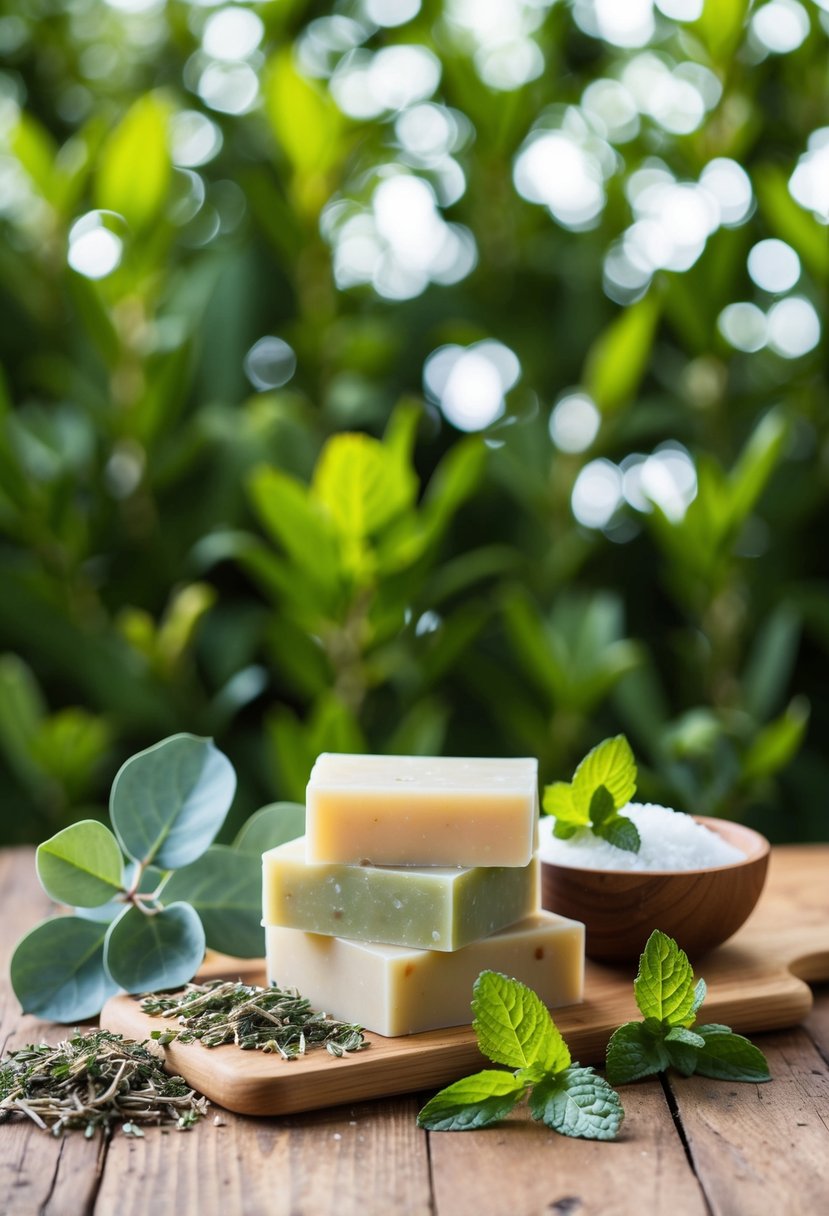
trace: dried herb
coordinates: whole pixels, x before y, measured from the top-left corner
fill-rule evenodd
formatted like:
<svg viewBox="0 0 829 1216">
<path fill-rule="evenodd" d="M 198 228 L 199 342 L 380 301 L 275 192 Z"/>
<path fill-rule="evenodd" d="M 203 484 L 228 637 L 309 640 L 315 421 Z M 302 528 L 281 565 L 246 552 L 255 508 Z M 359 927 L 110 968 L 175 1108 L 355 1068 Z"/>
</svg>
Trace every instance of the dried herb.
<svg viewBox="0 0 829 1216">
<path fill-rule="evenodd" d="M 82 1129 L 88 1138 L 100 1127 L 106 1130 L 118 1122 L 126 1135 L 142 1136 L 141 1125 L 171 1123 L 185 1131 L 206 1114 L 207 1099 L 195 1093 L 181 1077 L 167 1075 L 159 1058 L 146 1046 L 101 1029 L 85 1033 L 78 1032 L 58 1045 L 40 1044 L 27 1046 L 10 1053 L 0 1065 L 0 1122 L 14 1115 L 24 1115 L 56 1136 L 68 1129 Z"/>
<path fill-rule="evenodd" d="M 169 995 L 151 995 L 142 1000 L 141 1010 L 150 1015 L 178 1019 L 181 1029 L 169 1028 L 152 1032 L 152 1038 L 163 1045 L 177 1040 L 182 1043 L 197 1041 L 209 1048 L 232 1042 L 244 1050 L 255 1049 L 279 1054 L 286 1060 L 295 1059 L 314 1047 L 323 1045 L 332 1056 L 341 1057 L 369 1046 L 360 1026 L 339 1021 L 322 1012 L 314 1012 L 309 1001 L 300 995 L 296 989 L 264 988 L 239 982 L 212 981 L 204 984 L 189 984 L 183 991 Z"/>
</svg>

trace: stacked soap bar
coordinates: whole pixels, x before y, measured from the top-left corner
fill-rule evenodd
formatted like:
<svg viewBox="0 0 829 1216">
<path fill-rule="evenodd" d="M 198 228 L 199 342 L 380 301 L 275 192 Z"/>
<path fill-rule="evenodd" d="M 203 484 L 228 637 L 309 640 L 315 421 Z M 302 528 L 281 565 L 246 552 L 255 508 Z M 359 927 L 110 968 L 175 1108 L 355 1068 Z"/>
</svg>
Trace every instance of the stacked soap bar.
<svg viewBox="0 0 829 1216">
<path fill-rule="evenodd" d="M 583 926 L 539 909 L 538 861 L 534 855 L 537 815 L 537 766 L 535 760 L 513 760 L 323 755 L 318 758 L 307 789 L 307 836 L 270 851 L 263 858 L 263 905 L 269 981 L 298 987 L 316 1006 L 387 1036 L 469 1022 L 472 984 L 482 969 L 503 971 L 532 986 L 549 1006 L 581 1000 L 583 979 Z"/>
</svg>

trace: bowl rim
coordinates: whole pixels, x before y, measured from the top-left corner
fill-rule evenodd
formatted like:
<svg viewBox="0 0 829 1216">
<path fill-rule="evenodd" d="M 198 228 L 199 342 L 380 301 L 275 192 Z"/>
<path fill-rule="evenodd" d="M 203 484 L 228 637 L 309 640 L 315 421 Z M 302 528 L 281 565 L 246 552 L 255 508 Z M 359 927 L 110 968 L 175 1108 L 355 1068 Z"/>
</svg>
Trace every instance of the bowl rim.
<svg viewBox="0 0 829 1216">
<path fill-rule="evenodd" d="M 613 869 L 572 865 L 551 861 L 540 856 L 541 865 L 552 869 L 577 872 L 593 875 L 609 875 L 633 878 L 649 878 L 686 877 L 734 870 L 759 863 L 769 858 L 771 846 L 769 840 L 757 830 L 735 821 L 713 816 L 691 815 L 694 820 L 720 836 L 726 835 L 720 832 L 719 826 L 724 824 L 747 837 L 747 843 L 751 843 L 751 851 L 741 859 L 714 866 L 706 866 L 687 869 L 641 869 L 627 868 Z"/>
</svg>

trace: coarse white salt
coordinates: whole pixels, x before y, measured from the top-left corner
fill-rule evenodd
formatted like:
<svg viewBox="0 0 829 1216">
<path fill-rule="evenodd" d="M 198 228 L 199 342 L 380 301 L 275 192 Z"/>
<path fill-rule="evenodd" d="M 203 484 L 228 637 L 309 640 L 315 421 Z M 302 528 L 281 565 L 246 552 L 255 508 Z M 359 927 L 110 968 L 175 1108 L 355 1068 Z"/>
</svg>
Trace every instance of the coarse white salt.
<svg viewBox="0 0 829 1216">
<path fill-rule="evenodd" d="M 637 853 L 618 848 L 596 836 L 588 829 L 580 829 L 572 838 L 560 840 L 553 836 L 554 816 L 542 816 L 539 826 L 539 852 L 541 860 L 564 866 L 606 870 L 628 870 L 679 871 L 731 864 L 744 859 L 745 854 L 687 814 L 654 804 L 630 803 L 619 811 L 634 823 L 640 833 L 641 846 Z"/>
</svg>

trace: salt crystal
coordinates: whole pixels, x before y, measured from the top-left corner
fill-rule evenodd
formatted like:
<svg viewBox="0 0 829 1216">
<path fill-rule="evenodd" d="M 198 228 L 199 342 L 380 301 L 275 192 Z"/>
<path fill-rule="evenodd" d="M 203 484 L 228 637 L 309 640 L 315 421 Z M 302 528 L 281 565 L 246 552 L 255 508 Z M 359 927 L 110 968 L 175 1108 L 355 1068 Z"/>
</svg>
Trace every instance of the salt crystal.
<svg viewBox="0 0 829 1216">
<path fill-rule="evenodd" d="M 553 836 L 555 820 L 551 815 L 542 817 L 539 827 L 539 851 L 541 859 L 556 865 L 606 870 L 627 870 L 680 871 L 731 864 L 744 859 L 745 854 L 687 814 L 653 804 L 630 803 L 618 813 L 632 820 L 639 832 L 642 845 L 637 853 L 621 849 L 596 836 L 588 829 L 580 829 L 572 838 L 560 840 Z"/>
</svg>

